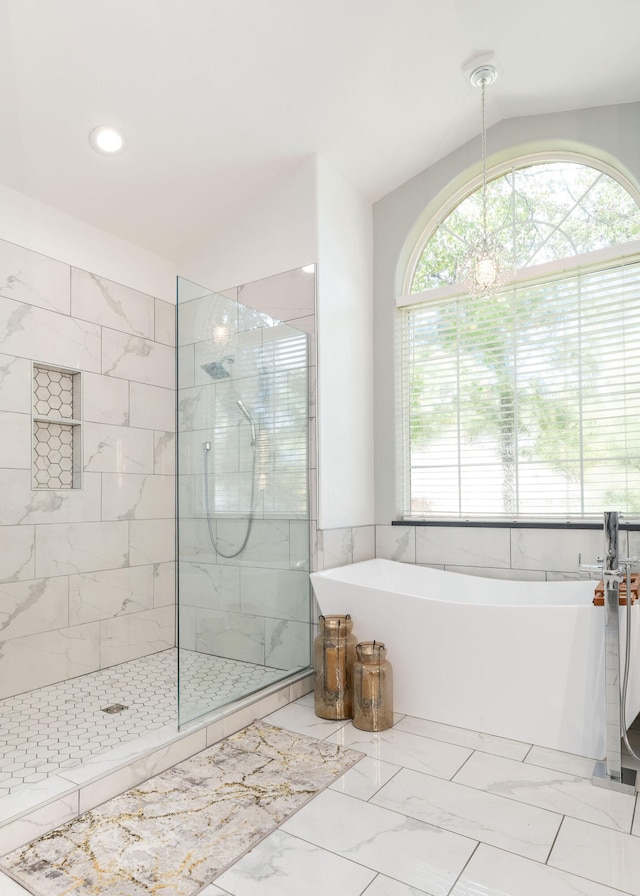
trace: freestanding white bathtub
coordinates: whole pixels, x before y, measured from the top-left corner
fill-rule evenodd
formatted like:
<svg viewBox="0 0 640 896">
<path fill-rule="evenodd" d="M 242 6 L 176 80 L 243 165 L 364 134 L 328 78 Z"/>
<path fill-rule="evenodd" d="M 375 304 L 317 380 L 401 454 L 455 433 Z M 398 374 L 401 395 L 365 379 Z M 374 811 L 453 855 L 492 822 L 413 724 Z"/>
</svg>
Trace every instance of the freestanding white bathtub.
<svg viewBox="0 0 640 896">
<path fill-rule="evenodd" d="M 527 582 L 482 578 L 381 559 L 375 559 L 310 575 L 321 614 L 351 614 L 357 640 L 379 640 L 385 643 L 394 672 L 394 707 L 397 712 L 599 759 L 605 754 L 604 632 L 604 608 L 593 606 L 595 581 Z M 631 607 L 632 631 L 630 674 L 627 701 L 627 725 L 631 724 L 640 710 L 640 605 Z M 625 656 L 626 608 L 621 608 L 621 657 Z"/>
</svg>

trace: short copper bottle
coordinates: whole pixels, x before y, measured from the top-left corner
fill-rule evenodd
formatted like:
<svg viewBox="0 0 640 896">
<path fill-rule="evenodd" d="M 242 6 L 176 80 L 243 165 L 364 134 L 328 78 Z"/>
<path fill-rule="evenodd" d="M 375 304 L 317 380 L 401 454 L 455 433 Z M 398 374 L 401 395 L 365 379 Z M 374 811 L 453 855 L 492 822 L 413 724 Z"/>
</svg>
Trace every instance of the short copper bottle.
<svg viewBox="0 0 640 896">
<path fill-rule="evenodd" d="M 361 730 L 370 731 L 381 731 L 393 727 L 393 680 L 391 663 L 386 659 L 386 646 L 379 641 L 358 643 L 356 647 L 356 661 L 353 668 L 353 726 Z"/>
<path fill-rule="evenodd" d="M 355 649 L 357 640 L 352 631 L 352 618 L 348 615 L 328 615 L 319 617 L 319 631 L 314 644 L 314 713 L 322 719 L 341 720 L 352 718 L 352 669 L 356 658 Z"/>
</svg>

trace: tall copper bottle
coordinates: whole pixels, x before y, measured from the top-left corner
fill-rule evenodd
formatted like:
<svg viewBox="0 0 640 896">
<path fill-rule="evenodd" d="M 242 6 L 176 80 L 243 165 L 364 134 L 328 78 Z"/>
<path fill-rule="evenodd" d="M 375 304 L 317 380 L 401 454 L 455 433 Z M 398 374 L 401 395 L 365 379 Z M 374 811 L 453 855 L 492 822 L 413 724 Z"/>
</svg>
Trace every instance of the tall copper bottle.
<svg viewBox="0 0 640 896">
<path fill-rule="evenodd" d="M 314 644 L 314 713 L 322 719 L 341 720 L 352 718 L 352 669 L 356 658 L 355 649 L 357 640 L 352 631 L 352 618 L 348 615 L 328 615 L 319 617 L 319 631 Z"/>
<path fill-rule="evenodd" d="M 393 727 L 393 677 L 391 664 L 386 658 L 386 646 L 379 641 L 358 643 L 356 647 L 356 661 L 353 668 L 353 726 L 361 730 L 370 731 L 381 731 Z"/>
</svg>

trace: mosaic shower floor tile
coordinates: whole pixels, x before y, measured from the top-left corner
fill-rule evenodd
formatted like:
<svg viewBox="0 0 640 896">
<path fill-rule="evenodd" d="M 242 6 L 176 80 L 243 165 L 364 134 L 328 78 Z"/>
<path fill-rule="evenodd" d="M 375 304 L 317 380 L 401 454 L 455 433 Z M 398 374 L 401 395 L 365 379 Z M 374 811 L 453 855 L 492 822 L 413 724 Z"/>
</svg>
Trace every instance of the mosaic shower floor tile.
<svg viewBox="0 0 640 896">
<path fill-rule="evenodd" d="M 1 858 L 0 868 L 37 896 L 166 896 L 192 896 L 362 757 L 361 753 L 257 721 L 250 726 L 39 839 Z"/>
<path fill-rule="evenodd" d="M 0 798 L 41 782 L 51 775 L 76 767 L 121 744 L 133 741 L 151 732 L 177 725 L 177 673 L 178 651 L 173 648 L 99 671 L 0 700 Z M 193 718 L 282 679 L 283 671 L 253 664 L 182 650 L 180 658 L 184 683 L 188 681 L 188 688 L 183 688 L 182 707 L 185 718 Z M 109 715 L 103 709 L 113 703 L 123 704 L 128 708 L 120 714 Z"/>
</svg>

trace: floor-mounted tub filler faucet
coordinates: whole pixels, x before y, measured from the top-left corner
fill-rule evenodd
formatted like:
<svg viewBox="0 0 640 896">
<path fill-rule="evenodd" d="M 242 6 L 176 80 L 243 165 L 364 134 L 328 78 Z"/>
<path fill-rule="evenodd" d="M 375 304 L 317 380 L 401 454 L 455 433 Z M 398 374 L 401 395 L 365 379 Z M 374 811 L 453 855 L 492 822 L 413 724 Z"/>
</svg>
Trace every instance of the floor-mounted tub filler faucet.
<svg viewBox="0 0 640 896">
<path fill-rule="evenodd" d="M 631 594 L 630 583 L 630 568 L 638 562 L 638 557 L 619 559 L 619 512 L 604 512 L 604 558 L 598 558 L 595 565 L 580 565 L 580 570 L 602 573 L 604 588 L 604 607 L 605 639 L 604 647 L 605 677 L 605 692 L 606 760 L 596 762 L 592 779 L 593 784 L 622 792 L 635 793 L 636 771 L 622 766 L 621 740 L 626 734 L 624 702 L 626 698 L 626 688 L 620 689 L 620 652 L 619 585 L 626 573 L 627 633 L 630 629 Z M 625 683 L 630 658 L 627 651 L 625 673 Z"/>
</svg>

